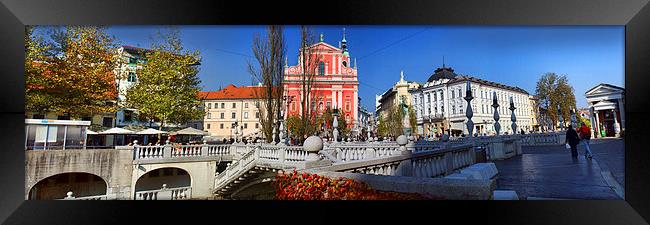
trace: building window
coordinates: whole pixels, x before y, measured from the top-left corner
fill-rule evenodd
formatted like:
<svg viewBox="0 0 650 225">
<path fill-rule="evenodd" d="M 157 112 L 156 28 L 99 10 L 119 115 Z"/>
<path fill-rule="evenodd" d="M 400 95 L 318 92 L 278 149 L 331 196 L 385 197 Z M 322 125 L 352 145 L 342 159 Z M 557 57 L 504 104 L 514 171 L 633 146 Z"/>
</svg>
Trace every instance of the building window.
<svg viewBox="0 0 650 225">
<path fill-rule="evenodd" d="M 220 124 L 220 129 L 224 129 L 224 124 L 222 124 L 224 123 Z"/>
<path fill-rule="evenodd" d="M 247 129 L 247 123 L 242 124 L 244 125 L 244 129 Z"/>
<path fill-rule="evenodd" d="M 256 112 L 255 115 L 256 119 L 259 119 L 259 112 Z"/>
<path fill-rule="evenodd" d="M 244 119 L 248 119 L 248 112 L 244 112 Z"/>
<path fill-rule="evenodd" d="M 232 103 L 232 108 L 236 108 L 236 103 Z"/>
<path fill-rule="evenodd" d="M 259 124 L 257 122 L 255 125 L 256 130 L 258 127 L 259 129 Z"/>
<path fill-rule="evenodd" d="M 325 63 L 321 61 L 319 64 L 318 68 L 319 74 L 320 75 L 324 75 L 325 73 Z"/>
<path fill-rule="evenodd" d="M 130 72 L 129 71 L 127 81 L 130 82 L 136 82 L 137 80 L 137 78 L 135 74 L 136 73 Z"/>
<path fill-rule="evenodd" d="M 326 105 L 327 110 L 328 109 L 331 108 L 331 102 L 327 102 Z"/>
<path fill-rule="evenodd" d="M 225 119 L 225 113 L 221 112 L 223 113 L 220 113 L 220 119 Z"/>
<path fill-rule="evenodd" d="M 112 127 L 113 123 L 113 118 L 109 117 L 104 117 L 102 122 L 102 126 L 107 127 Z"/>
<path fill-rule="evenodd" d="M 209 106 L 206 108 L 211 109 L 212 108 L 212 104 L 210 103 L 209 102 L 207 106 Z M 216 104 L 215 103 L 215 105 L 216 105 Z"/>
<path fill-rule="evenodd" d="M 221 108 L 225 108 L 225 103 L 221 103 Z"/>
<path fill-rule="evenodd" d="M 248 103 L 244 103 L 244 108 L 248 108 L 249 106 L 249 104 Z"/>
<path fill-rule="evenodd" d="M 211 113 L 208 113 L 207 115 L 207 119 L 211 119 Z"/>
<path fill-rule="evenodd" d="M 322 111 L 323 109 L 323 104 L 321 101 L 319 104 L 319 111 Z"/>
<path fill-rule="evenodd" d="M 234 112 L 232 112 L 232 117 L 230 118 L 235 119 L 236 117 L 236 113 Z"/>
<path fill-rule="evenodd" d="M 347 67 L 347 62 L 346 61 L 342 61 L 342 63 L 343 67 Z"/>
<path fill-rule="evenodd" d="M 431 100 L 431 94 L 430 94 L 428 95 L 427 96 L 427 102 L 429 102 L 430 104 Z"/>
<path fill-rule="evenodd" d="M 207 125 L 207 129 L 210 129 L 211 127 L 209 123 Z"/>
</svg>

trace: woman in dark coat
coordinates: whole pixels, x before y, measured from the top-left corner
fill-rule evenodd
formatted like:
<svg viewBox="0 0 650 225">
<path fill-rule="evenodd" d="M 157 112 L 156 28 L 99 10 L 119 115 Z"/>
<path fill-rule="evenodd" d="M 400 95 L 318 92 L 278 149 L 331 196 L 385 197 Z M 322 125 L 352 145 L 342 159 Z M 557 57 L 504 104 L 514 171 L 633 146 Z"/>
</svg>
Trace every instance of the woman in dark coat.
<svg viewBox="0 0 650 225">
<path fill-rule="evenodd" d="M 566 135 L 565 145 L 566 144 L 568 143 L 571 149 L 571 151 L 572 157 L 577 158 L 578 154 L 577 150 L 577 146 L 580 140 L 578 135 L 571 125 L 569 125 Z"/>
</svg>

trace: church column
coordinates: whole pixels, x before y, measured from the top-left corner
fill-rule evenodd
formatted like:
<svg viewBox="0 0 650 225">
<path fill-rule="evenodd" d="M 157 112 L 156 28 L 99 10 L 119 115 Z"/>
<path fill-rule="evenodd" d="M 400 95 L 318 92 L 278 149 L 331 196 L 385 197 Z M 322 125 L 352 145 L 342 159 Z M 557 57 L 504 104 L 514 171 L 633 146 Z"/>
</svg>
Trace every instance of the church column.
<svg viewBox="0 0 650 225">
<path fill-rule="evenodd" d="M 600 127 L 599 120 L 598 111 L 594 109 L 595 121 L 595 128 L 597 129 L 593 130 L 596 132 L 596 136 L 593 137 L 596 137 L 601 136 L 600 133 Z"/>
<path fill-rule="evenodd" d="M 595 115 L 594 111 L 593 106 L 594 105 L 590 104 L 589 109 L 590 116 L 591 130 L 591 136 L 595 138 L 597 133 L 597 127 L 595 121 Z"/>
<path fill-rule="evenodd" d="M 336 96 L 337 92 L 335 91 L 336 90 L 332 88 L 331 93 L 332 95 L 331 99 L 332 109 L 337 108 L 337 94 Z"/>
<path fill-rule="evenodd" d="M 342 96 L 343 94 L 341 90 L 340 90 L 336 92 L 338 93 L 337 101 L 338 102 L 337 104 L 339 109 L 344 109 L 344 103 L 342 101 Z M 343 115 L 342 113 L 341 115 Z"/>
<path fill-rule="evenodd" d="M 621 131 L 625 131 L 625 113 L 624 106 L 621 98 L 617 100 L 618 106 L 618 111 L 620 114 L 620 121 Z"/>
<path fill-rule="evenodd" d="M 353 98 L 351 102 L 351 107 L 353 107 L 353 123 L 356 125 L 358 122 L 358 108 L 359 104 L 358 99 L 358 91 L 356 90 L 354 90 L 354 93 Z"/>
</svg>

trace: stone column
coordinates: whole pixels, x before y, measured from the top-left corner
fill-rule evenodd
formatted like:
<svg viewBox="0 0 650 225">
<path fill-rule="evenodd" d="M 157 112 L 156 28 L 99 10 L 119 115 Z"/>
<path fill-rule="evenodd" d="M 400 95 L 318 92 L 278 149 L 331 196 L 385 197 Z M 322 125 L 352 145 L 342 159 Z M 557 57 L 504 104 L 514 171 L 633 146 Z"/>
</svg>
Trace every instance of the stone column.
<svg viewBox="0 0 650 225">
<path fill-rule="evenodd" d="M 591 136 L 594 138 L 596 138 L 597 133 L 596 128 L 597 127 L 595 121 L 595 115 L 594 110 L 592 105 L 590 103 L 589 110 L 590 116 L 591 132 Z"/>
<path fill-rule="evenodd" d="M 623 101 L 622 99 L 618 99 L 617 101 L 618 105 L 618 112 L 620 113 L 621 121 L 620 119 L 621 130 L 624 134 L 625 128 L 625 113 L 624 106 L 622 101 Z"/>
<path fill-rule="evenodd" d="M 617 118 L 616 111 L 615 109 L 612 109 L 612 112 L 614 120 L 614 124 L 615 136 L 618 137 L 619 137 L 620 131 L 620 125 Z"/>
<path fill-rule="evenodd" d="M 601 130 L 600 126 L 599 121 L 598 111 L 594 110 L 596 126 L 595 126 L 596 128 L 595 133 L 596 131 L 596 136 L 593 137 L 599 136 L 601 137 L 603 136 L 599 134 L 601 134 Z"/>
</svg>

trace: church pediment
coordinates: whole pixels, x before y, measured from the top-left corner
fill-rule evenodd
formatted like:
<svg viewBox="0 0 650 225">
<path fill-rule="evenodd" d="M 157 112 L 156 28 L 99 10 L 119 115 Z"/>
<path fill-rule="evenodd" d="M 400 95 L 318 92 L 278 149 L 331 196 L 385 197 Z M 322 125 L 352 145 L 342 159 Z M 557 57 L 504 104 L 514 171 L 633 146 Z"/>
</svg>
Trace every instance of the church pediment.
<svg viewBox="0 0 650 225">
<path fill-rule="evenodd" d="M 624 89 L 619 87 L 607 84 L 600 84 L 595 87 L 587 91 L 586 94 L 588 96 L 595 95 L 599 95 L 616 94 L 621 93 L 625 90 Z"/>
<path fill-rule="evenodd" d="M 310 48 L 314 48 L 320 51 L 341 51 L 340 49 L 328 44 L 324 42 L 320 42 L 315 44 L 311 46 L 310 47 Z"/>
</svg>

